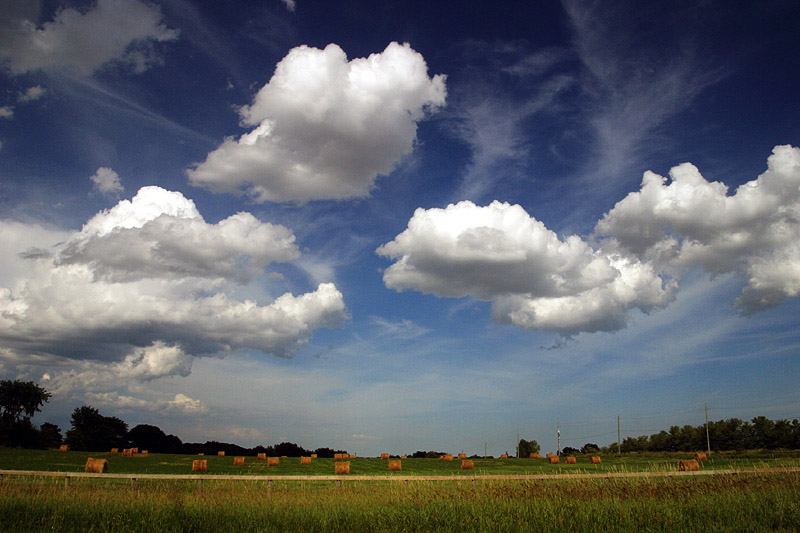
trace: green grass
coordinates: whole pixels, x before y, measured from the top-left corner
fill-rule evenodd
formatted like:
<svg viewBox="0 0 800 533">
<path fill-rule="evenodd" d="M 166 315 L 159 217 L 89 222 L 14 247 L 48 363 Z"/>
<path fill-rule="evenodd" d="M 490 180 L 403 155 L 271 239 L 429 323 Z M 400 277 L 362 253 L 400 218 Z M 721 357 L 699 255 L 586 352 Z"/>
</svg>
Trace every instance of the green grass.
<svg viewBox="0 0 800 533">
<path fill-rule="evenodd" d="M 7 531 L 172 531 L 179 532 L 308 531 L 760 531 L 795 531 L 800 529 L 800 480 L 797 473 L 785 473 L 689 478 L 558 480 L 535 482 L 415 482 L 404 484 L 377 482 L 349 483 L 339 487 L 329 482 L 275 482 L 271 491 L 263 482 L 206 481 L 201 487 L 193 481 L 139 481 L 136 486 L 86 479 L 74 480 L 68 489 L 52 478 L 7 477 L 0 488 L 0 528 Z"/>
<path fill-rule="evenodd" d="M 401 472 L 388 472 L 387 461 L 374 458 L 351 458 L 351 475 L 476 475 L 585 473 L 675 471 L 679 459 L 692 457 L 692 453 L 676 454 L 642 454 L 604 455 L 602 465 L 590 465 L 587 457 L 579 457 L 577 465 L 550 465 L 546 459 L 474 459 L 475 470 L 462 472 L 458 458 L 451 462 L 434 459 L 403 459 Z M 82 471 L 88 457 L 105 458 L 109 463 L 109 471 L 114 473 L 190 474 L 192 462 L 199 456 L 164 454 L 137 455 L 133 457 L 123 457 L 119 454 L 46 450 L 0 449 L 0 469 L 9 469 L 78 472 Z M 233 457 L 203 456 L 208 462 L 208 474 L 265 475 L 330 475 L 334 474 L 333 459 L 313 459 L 311 466 L 301 466 L 299 458 L 281 458 L 279 467 L 266 467 L 266 461 L 258 461 L 255 456 L 245 457 L 245 466 L 233 466 Z M 703 469 L 716 469 L 800 466 L 800 451 L 790 452 L 715 453 L 703 465 Z"/>
</svg>

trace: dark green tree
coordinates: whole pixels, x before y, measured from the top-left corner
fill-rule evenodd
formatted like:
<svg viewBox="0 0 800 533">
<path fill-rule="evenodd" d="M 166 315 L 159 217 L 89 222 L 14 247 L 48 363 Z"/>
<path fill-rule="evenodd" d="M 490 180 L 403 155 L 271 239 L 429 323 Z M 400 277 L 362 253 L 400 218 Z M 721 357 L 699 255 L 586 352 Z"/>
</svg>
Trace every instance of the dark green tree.
<svg viewBox="0 0 800 533">
<path fill-rule="evenodd" d="M 521 438 L 518 445 L 519 455 L 520 458 L 527 458 L 533 453 L 539 454 L 541 448 L 536 440 L 530 440 L 530 441 Z"/>
<path fill-rule="evenodd" d="M 44 449 L 54 448 L 60 445 L 62 441 L 62 436 L 60 428 L 57 425 L 47 422 L 41 425 L 39 432 L 38 447 Z"/>
<path fill-rule="evenodd" d="M 0 445 L 10 446 L 37 447 L 39 434 L 29 419 L 36 413 L 41 410 L 41 406 L 48 401 L 51 396 L 45 389 L 32 382 L 25 382 L 18 380 L 1 380 L 0 385 Z"/>
<path fill-rule="evenodd" d="M 97 409 L 87 406 L 82 406 L 74 410 L 71 417 L 72 427 L 67 433 L 65 440 L 72 450 L 91 451 L 107 451 L 113 447 L 121 448 L 127 446 L 127 423 L 116 417 L 106 417 L 100 414 Z"/>
</svg>

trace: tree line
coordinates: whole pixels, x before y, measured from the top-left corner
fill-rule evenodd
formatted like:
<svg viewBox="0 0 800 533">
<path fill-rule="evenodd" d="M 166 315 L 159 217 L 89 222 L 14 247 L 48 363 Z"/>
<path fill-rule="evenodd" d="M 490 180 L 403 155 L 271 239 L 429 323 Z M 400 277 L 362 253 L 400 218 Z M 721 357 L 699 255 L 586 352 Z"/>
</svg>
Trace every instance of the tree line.
<svg viewBox="0 0 800 533">
<path fill-rule="evenodd" d="M 800 421 L 783 419 L 774 421 L 763 416 L 758 416 L 747 422 L 737 418 L 708 422 L 708 436 L 704 424 L 696 426 L 689 425 L 675 426 L 648 436 L 626 437 L 620 445 L 616 442 L 602 448 L 588 443 L 580 450 L 569 447 L 562 448 L 562 454 L 585 453 L 584 448 L 594 448 L 603 453 L 628 452 L 675 452 L 705 450 L 709 444 L 711 451 L 800 449 Z"/>
<path fill-rule="evenodd" d="M 325 447 L 309 450 L 289 441 L 273 445 L 248 448 L 226 442 L 210 441 L 203 443 L 185 443 L 177 436 L 166 433 L 157 426 L 142 423 L 130 429 L 128 424 L 118 417 L 102 415 L 97 408 L 89 406 L 78 407 L 71 413 L 71 426 L 64 436 L 58 426 L 48 422 L 36 428 L 29 419 L 50 399 L 51 394 L 33 382 L 2 380 L 0 384 L 0 446 L 46 449 L 65 444 L 73 450 L 80 451 L 106 452 L 113 448 L 121 449 L 134 447 L 154 453 L 196 454 L 203 453 L 211 455 L 223 450 L 228 455 L 252 455 L 263 453 L 272 456 L 300 457 L 315 453 L 320 457 L 331 457 L 344 451 Z"/>
</svg>

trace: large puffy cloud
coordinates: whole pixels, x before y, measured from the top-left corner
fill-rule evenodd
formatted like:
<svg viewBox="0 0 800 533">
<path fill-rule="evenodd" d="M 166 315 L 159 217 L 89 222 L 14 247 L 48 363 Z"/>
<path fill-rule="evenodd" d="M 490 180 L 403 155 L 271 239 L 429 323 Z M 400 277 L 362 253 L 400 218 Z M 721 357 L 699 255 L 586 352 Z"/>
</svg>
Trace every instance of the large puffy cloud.
<svg viewBox="0 0 800 533">
<path fill-rule="evenodd" d="M 0 60 L 16 75 L 39 69 L 46 70 L 67 69 L 82 75 L 88 75 L 110 61 L 119 61 L 130 65 L 140 73 L 156 60 L 152 48 L 154 42 L 174 40 L 179 33 L 162 24 L 159 7 L 137 0 L 100 0 L 90 9 L 83 12 L 70 8 L 61 8 L 52 21 L 39 24 L 40 3 L 27 0 L 11 0 L 3 3 L 0 9 Z"/>
<path fill-rule="evenodd" d="M 713 274 L 736 272 L 745 277 L 747 285 L 737 303 L 745 312 L 749 313 L 777 304 L 785 298 L 800 295 L 800 149 L 789 146 L 776 146 L 768 160 L 768 169 L 756 179 L 739 186 L 733 195 L 728 195 L 728 187 L 720 182 L 708 182 L 693 165 L 686 163 L 670 169 L 670 180 L 651 172 L 645 173 L 640 190 L 629 194 L 599 221 L 596 228 L 597 235 L 617 242 L 622 251 L 634 254 L 638 257 L 651 259 L 662 268 L 677 270 L 700 267 Z"/>
<path fill-rule="evenodd" d="M 190 369 L 187 357 L 250 349 L 287 357 L 310 338 L 316 328 L 337 326 L 346 315 L 341 294 L 332 283 L 321 283 L 314 291 L 296 296 L 288 293 L 265 305 L 250 300 L 240 301 L 231 296 L 236 284 L 259 274 L 264 266 L 274 261 L 285 261 L 298 256 L 293 236 L 287 228 L 259 222 L 248 213 L 240 213 L 216 224 L 206 224 L 192 202 L 178 193 L 148 186 L 133 198 L 91 218 L 80 232 L 73 232 L 61 243 L 29 250 L 23 255 L 28 264 L 27 276 L 14 278 L 9 288 L 0 288 L 0 339 L 9 358 L 102 359 L 123 362 L 118 371 L 135 378 L 150 379 L 173 374 L 185 375 Z M 32 235 L 36 232 L 18 223 L 1 223 L 2 232 Z M 8 235 L 3 241 L 20 243 Z"/>
<path fill-rule="evenodd" d="M 447 297 L 469 296 L 493 302 L 493 316 L 500 322 L 509 322 L 526 328 L 547 330 L 569 335 L 583 331 L 616 330 L 626 323 L 628 310 L 634 307 L 646 312 L 671 302 L 674 286 L 663 281 L 649 264 L 594 248 L 577 236 L 561 239 L 518 205 L 496 202 L 484 207 L 465 201 L 440 209 L 417 209 L 406 230 L 392 241 L 378 248 L 377 253 L 397 260 L 383 273 L 386 286 L 397 290 L 412 289 Z"/>
<path fill-rule="evenodd" d="M 144 187 L 131 201 L 125 200 L 110 210 L 102 212 L 95 216 L 60 250 L 55 260 L 57 265 L 83 264 L 88 266 L 96 279 L 119 281 L 153 278 L 197 276 L 202 277 L 228 277 L 246 281 L 263 270 L 266 264 L 295 259 L 300 256 L 292 232 L 283 226 L 260 222 L 250 213 L 240 212 L 211 226 L 205 222 L 192 201 L 175 192 L 166 191 L 158 187 Z"/>
<path fill-rule="evenodd" d="M 337 199 L 367 196 L 378 174 L 387 174 L 412 149 L 416 138 L 417 123 L 429 111 L 444 105 L 446 93 L 444 75 L 429 76 L 424 58 L 407 44 L 390 43 L 383 52 L 349 61 L 340 47 L 332 43 L 323 50 L 304 46 L 293 49 L 277 66 L 273 77 L 256 95 L 252 105 L 243 107 L 240 112 L 243 124 L 254 128 L 237 139 L 228 138 L 202 162 L 187 171 L 190 182 L 217 192 L 246 192 L 258 201 L 306 201 L 316 199 Z"/>
</svg>

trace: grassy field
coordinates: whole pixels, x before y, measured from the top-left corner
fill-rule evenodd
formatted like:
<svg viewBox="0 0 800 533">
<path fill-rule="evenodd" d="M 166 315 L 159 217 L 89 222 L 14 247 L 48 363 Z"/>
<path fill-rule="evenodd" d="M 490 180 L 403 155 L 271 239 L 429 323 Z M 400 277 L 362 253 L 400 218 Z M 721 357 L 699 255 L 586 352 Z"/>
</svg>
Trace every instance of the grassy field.
<svg viewBox="0 0 800 533">
<path fill-rule="evenodd" d="M 383 481 L 337 484 L 321 481 L 242 482 L 219 480 L 205 482 L 149 480 L 132 484 L 123 480 L 74 479 L 66 489 L 62 479 L 37 477 L 4 476 L 0 490 L 0 529 L 7 531 L 173 531 L 177 532 L 312 531 L 790 531 L 800 531 L 800 473 L 784 472 L 684 478 L 646 478 L 521 481 L 391 482 Z M 50 451 L 0 450 L 0 469 L 82 471 L 87 456 L 110 457 L 111 472 L 186 474 L 195 456 L 153 455 L 125 458 L 118 455 Z M 643 471 L 674 470 L 678 459 L 689 456 L 639 455 L 603 458 L 603 464 L 596 467 L 581 457 L 577 465 L 550 465 L 543 460 L 476 460 L 476 473 L 495 474 Z M 310 467 L 301 467 L 297 458 L 282 459 L 280 466 L 268 468 L 252 456 L 243 467 L 233 467 L 233 457 L 208 457 L 210 474 L 333 474 L 333 459 L 315 459 Z M 717 454 L 704 468 L 740 468 L 798 466 L 798 453 L 750 453 L 746 454 Z M 434 459 L 403 460 L 403 475 L 461 475 L 458 459 L 450 463 Z M 392 474 L 381 459 L 361 458 L 350 460 L 356 475 Z"/>
<path fill-rule="evenodd" d="M 458 458 L 450 462 L 433 459 L 403 459 L 401 472 L 388 472 L 387 461 L 374 458 L 350 458 L 352 475 L 461 475 L 544 474 L 665 471 L 676 470 L 679 459 L 693 458 L 693 454 L 645 454 L 605 455 L 601 465 L 590 465 L 587 457 L 579 457 L 576 465 L 561 464 L 552 465 L 545 459 L 474 459 L 474 471 L 461 471 Z M 88 457 L 108 459 L 110 473 L 190 474 L 192 462 L 199 456 L 160 454 L 137 455 L 123 458 L 121 454 L 10 449 L 0 449 L 0 469 L 40 470 L 47 471 L 81 472 Z M 266 461 L 258 461 L 255 456 L 245 457 L 245 466 L 233 466 L 233 457 L 203 456 L 208 462 L 208 474 L 265 475 L 334 475 L 334 459 L 313 459 L 311 466 L 301 466 L 299 458 L 282 458 L 278 467 L 266 467 Z M 716 453 L 703 463 L 703 469 L 716 469 L 800 466 L 800 452 Z"/>
</svg>

